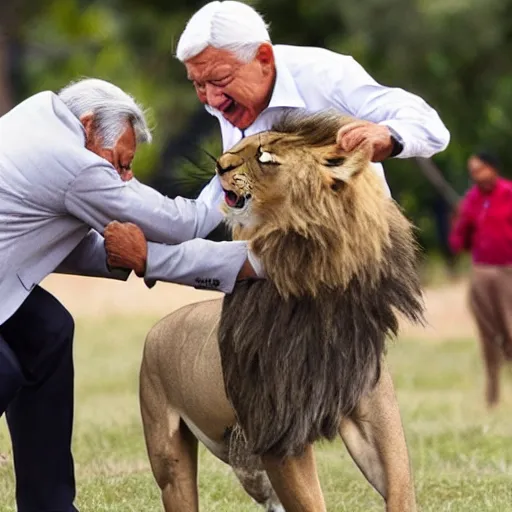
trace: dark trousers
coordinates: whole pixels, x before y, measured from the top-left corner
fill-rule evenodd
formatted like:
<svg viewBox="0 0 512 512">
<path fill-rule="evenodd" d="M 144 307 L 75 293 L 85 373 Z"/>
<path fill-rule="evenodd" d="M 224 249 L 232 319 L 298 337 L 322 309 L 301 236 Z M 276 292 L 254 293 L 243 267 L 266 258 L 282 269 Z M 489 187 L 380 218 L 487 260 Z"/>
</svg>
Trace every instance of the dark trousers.
<svg viewBox="0 0 512 512">
<path fill-rule="evenodd" d="M 19 512 L 72 512 L 76 510 L 73 505 L 75 494 L 74 468 L 71 447 L 73 415 L 74 373 L 72 351 L 74 323 L 70 314 L 52 295 L 36 286 L 16 313 L 0 327 L 0 416 L 5 412 L 12 441 L 16 482 L 16 499 Z"/>
</svg>

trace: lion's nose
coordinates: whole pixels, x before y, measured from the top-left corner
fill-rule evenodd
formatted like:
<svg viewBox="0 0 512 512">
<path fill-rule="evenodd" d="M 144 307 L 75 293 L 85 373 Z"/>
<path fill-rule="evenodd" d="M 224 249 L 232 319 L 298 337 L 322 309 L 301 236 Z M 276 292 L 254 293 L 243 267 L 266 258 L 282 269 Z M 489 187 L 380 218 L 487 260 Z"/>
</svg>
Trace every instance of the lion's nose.
<svg viewBox="0 0 512 512">
<path fill-rule="evenodd" d="M 217 162 L 216 168 L 216 172 L 221 176 L 227 172 L 228 172 L 236 168 L 236 166 L 230 165 L 226 166 L 228 167 L 223 167 Z"/>
</svg>

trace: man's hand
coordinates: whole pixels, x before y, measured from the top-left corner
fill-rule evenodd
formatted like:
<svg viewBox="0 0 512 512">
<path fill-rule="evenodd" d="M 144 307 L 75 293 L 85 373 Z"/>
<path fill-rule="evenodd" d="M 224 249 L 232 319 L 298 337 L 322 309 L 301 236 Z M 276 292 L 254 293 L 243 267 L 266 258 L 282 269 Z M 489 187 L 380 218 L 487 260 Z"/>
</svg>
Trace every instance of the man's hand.
<svg viewBox="0 0 512 512">
<path fill-rule="evenodd" d="M 121 223 L 117 221 L 113 221 L 107 225 L 104 232 L 105 244 L 107 255 L 107 260 L 110 267 L 117 268 L 126 268 L 134 270 L 138 277 L 143 277 L 145 273 L 147 256 L 147 243 L 144 234 L 140 228 L 134 224 L 130 223 Z"/>
<path fill-rule="evenodd" d="M 344 126 L 338 131 L 337 138 L 337 144 L 343 150 L 349 152 L 353 150 L 359 145 L 364 142 L 369 143 L 373 150 L 372 162 L 381 162 L 390 156 L 393 149 L 393 141 L 391 133 L 387 126 L 365 121 L 354 121 Z"/>
</svg>

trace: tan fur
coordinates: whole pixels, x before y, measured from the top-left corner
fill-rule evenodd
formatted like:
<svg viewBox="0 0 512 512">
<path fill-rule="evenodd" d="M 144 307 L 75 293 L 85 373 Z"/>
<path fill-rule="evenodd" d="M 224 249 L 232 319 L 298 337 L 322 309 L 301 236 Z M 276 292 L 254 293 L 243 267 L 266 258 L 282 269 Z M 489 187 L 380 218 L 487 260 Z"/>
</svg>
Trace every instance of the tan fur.
<svg viewBox="0 0 512 512">
<path fill-rule="evenodd" d="M 196 438 L 203 442 L 214 455 L 231 464 L 246 490 L 269 511 L 280 511 L 279 499 L 287 512 L 322 512 L 326 510 L 317 476 L 311 442 L 324 435 L 330 438 L 330 432 L 322 418 L 328 419 L 342 437 L 357 465 L 385 500 L 387 512 L 410 512 L 416 510 L 406 445 L 390 375 L 380 361 L 386 332 L 396 332 L 397 322 L 391 307 L 397 307 L 414 319 L 421 318 L 421 304 L 414 266 L 414 246 L 411 228 L 395 204 L 385 196 L 380 183 L 370 168 L 370 148 L 363 146 L 346 155 L 335 147 L 336 130 L 347 120 L 331 114 L 289 117 L 271 132 L 249 137 L 219 159 L 218 168 L 223 186 L 240 198 L 252 196 L 243 209 L 226 209 L 236 238 L 248 240 L 265 265 L 269 277 L 264 283 L 240 285 L 224 302 L 214 301 L 189 306 L 163 319 L 148 335 L 141 372 L 141 403 L 147 447 L 155 477 L 162 490 L 165 511 L 197 512 Z M 284 401 L 276 375 L 280 364 L 285 385 L 299 388 L 295 412 L 302 411 L 299 430 L 288 439 L 271 426 L 294 415 L 295 391 Z M 328 336 L 315 348 L 313 338 L 287 340 L 285 326 L 298 320 L 284 312 L 291 303 L 303 313 L 308 330 Z M 281 412 L 273 417 L 262 413 L 274 438 L 262 438 L 251 430 L 260 408 L 271 407 L 260 394 L 248 400 L 251 393 L 269 392 Z M 238 419 L 241 423 L 243 436 L 262 458 L 230 458 L 230 440 Z M 314 404 L 326 394 L 308 399 L 308 377 L 312 390 L 329 389 L 322 365 L 329 371 L 342 371 L 343 375 L 327 374 L 345 392 L 333 395 L 340 404 Z M 283 359 L 288 342 L 302 354 L 297 360 L 307 371 L 294 367 L 290 373 Z M 255 344 L 251 354 L 251 330 L 257 329 L 258 310 L 263 311 L 269 327 L 262 327 L 263 338 Z M 244 373 L 259 364 L 271 373 L 256 373 L 244 380 Z M 271 321 L 273 316 L 283 322 L 274 341 Z M 314 308 L 325 313 L 322 323 L 310 325 L 321 317 L 308 314 Z M 344 368 L 341 353 L 353 354 L 347 361 L 355 361 L 350 368 Z M 326 307 L 340 298 L 342 311 Z M 331 345 L 330 357 L 324 358 L 321 353 Z M 308 432 L 310 421 L 321 429 Z M 299 323 L 288 332 L 299 332 Z M 354 405 L 347 406 L 346 400 L 355 399 Z"/>
<path fill-rule="evenodd" d="M 223 186 L 241 196 L 252 195 L 251 217 L 258 219 L 258 223 L 248 226 L 234 225 L 234 238 L 249 240 L 255 253 L 261 257 L 270 279 L 284 296 L 306 294 L 316 295 L 320 287 L 326 285 L 332 288 L 345 287 L 353 277 L 364 273 L 373 281 L 378 277 L 384 247 L 390 243 L 389 236 L 390 222 L 399 223 L 404 236 L 410 236 L 410 227 L 394 203 L 390 203 L 376 174 L 369 170 L 371 152 L 368 146 L 362 145 L 350 154 L 336 149 L 335 133 L 347 120 L 336 115 L 319 114 L 295 120 L 285 119 L 277 129 L 282 127 L 299 134 L 305 123 L 322 125 L 325 132 L 292 136 L 278 132 L 269 132 L 245 139 L 218 159 L 220 168 L 235 168 L 221 177 Z M 287 232 L 293 232 L 302 237 L 295 242 L 309 249 L 308 258 L 298 262 L 295 256 L 302 248 L 288 245 L 285 249 L 293 254 L 274 265 L 275 246 L 282 245 L 282 235 Z M 285 164 L 260 165 L 257 157 L 260 152 L 269 152 L 278 163 L 282 160 Z M 323 166 L 327 159 L 345 159 L 341 165 L 330 167 Z M 228 221 L 231 213 L 228 208 Z"/>
</svg>

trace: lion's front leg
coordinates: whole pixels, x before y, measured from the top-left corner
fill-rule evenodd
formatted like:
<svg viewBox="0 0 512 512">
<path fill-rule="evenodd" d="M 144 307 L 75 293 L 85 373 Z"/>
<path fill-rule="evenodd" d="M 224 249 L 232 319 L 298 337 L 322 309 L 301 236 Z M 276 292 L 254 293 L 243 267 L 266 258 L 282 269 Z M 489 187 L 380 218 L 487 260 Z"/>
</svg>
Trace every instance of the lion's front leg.
<svg viewBox="0 0 512 512">
<path fill-rule="evenodd" d="M 309 445 L 302 456 L 279 459 L 272 456 L 264 456 L 262 460 L 270 481 L 286 512 L 326 512 L 326 508 L 323 495 L 317 473 L 315 457 L 312 445 Z"/>
<path fill-rule="evenodd" d="M 151 346 L 155 339 L 150 332 L 147 340 L 140 375 L 140 401 L 144 434 L 149 458 L 154 477 L 160 489 L 165 512 L 199 512 L 197 481 L 197 455 L 198 441 L 181 419 L 179 414 L 169 403 L 157 370 L 154 347 Z"/>
<path fill-rule="evenodd" d="M 340 434 L 349 452 L 356 463 L 371 484 L 385 499 L 387 512 L 416 512 L 416 504 L 414 488 L 407 447 L 398 406 L 391 378 L 387 367 L 383 365 L 380 380 L 371 393 L 362 400 L 353 418 L 345 419 L 340 426 Z"/>
</svg>

